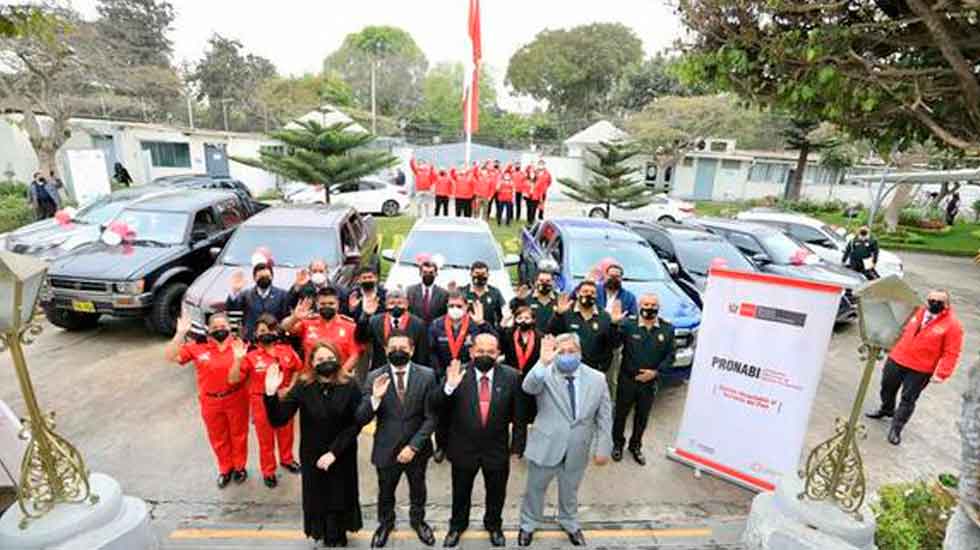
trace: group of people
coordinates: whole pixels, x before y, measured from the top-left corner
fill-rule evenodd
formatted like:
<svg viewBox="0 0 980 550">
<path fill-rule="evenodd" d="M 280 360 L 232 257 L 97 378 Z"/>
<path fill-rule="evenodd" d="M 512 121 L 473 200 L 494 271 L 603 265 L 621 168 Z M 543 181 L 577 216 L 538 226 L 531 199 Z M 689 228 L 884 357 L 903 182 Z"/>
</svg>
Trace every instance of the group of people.
<svg viewBox="0 0 980 550">
<path fill-rule="evenodd" d="M 371 460 L 378 478 L 378 524 L 371 547 L 385 547 L 395 524 L 395 491 L 403 474 L 409 482 L 410 524 L 423 544 L 435 544 L 434 532 L 426 520 L 426 473 L 430 460 L 451 462 L 452 515 L 443 545 L 455 547 L 469 525 L 472 490 L 477 473 L 482 473 L 487 494 L 483 523 L 494 546 L 506 545 L 501 521 L 512 461 L 526 460 L 528 475 L 521 508 L 518 544 L 528 546 L 542 521 L 545 492 L 552 481 L 558 479 L 559 523 L 575 546 L 586 544 L 577 516 L 577 492 L 588 464 L 622 460 L 625 446 L 639 464 L 646 464 L 641 444 L 661 373 L 673 366 L 674 338 L 672 325 L 660 316 L 657 295 L 634 296 L 622 287 L 623 267 L 606 261 L 602 281 L 584 280 L 571 295 L 557 293 L 554 274 L 544 269 L 506 305 L 501 291 L 488 283 L 488 265 L 474 261 L 467 286 L 437 286 L 439 266 L 429 258 L 418 258 L 419 282 L 406 289 L 382 287 L 374 270 L 361 267 L 351 288 L 336 288 L 327 277 L 327 264 L 317 260 L 301 271 L 290 289 L 274 287 L 272 262 L 256 263 L 248 288 L 243 273 L 234 275 L 224 313 L 211 314 L 204 334 L 196 334 L 190 319 L 183 316 L 165 352 L 168 361 L 196 367 L 202 417 L 218 464 L 218 487 L 245 482 L 249 417 L 259 440 L 260 465 L 266 486 L 275 487 L 277 465 L 302 474 L 305 534 L 329 546 L 345 546 L 348 533 L 362 528 L 358 489 L 357 436 L 365 425 L 375 422 Z M 298 463 L 292 453 L 293 417 L 301 416 Z M 241 315 L 239 336 L 235 336 L 229 313 Z M 628 444 L 624 433 L 630 411 L 635 416 Z M 370 368 L 361 376 L 357 367 L 363 355 Z"/>
<path fill-rule="evenodd" d="M 29 185 L 27 199 L 35 213 L 37 220 L 52 218 L 61 207 L 62 203 L 61 191 L 63 184 L 52 169 L 48 177 L 39 172 L 35 172 Z"/>
<path fill-rule="evenodd" d="M 450 199 L 454 200 L 455 216 L 460 217 L 482 217 L 490 221 L 494 205 L 496 206 L 496 220 L 498 225 L 510 225 L 513 220 L 521 220 L 524 207 L 528 225 L 543 217 L 544 206 L 552 178 L 543 160 L 534 165 L 530 164 L 523 167 L 520 162 L 502 167 L 500 162 L 487 160 L 481 164 L 474 162 L 471 167 L 462 166 L 449 168 L 436 166 L 413 158 L 410 164 L 415 179 L 416 217 L 426 217 L 432 214 L 450 216 Z"/>
</svg>

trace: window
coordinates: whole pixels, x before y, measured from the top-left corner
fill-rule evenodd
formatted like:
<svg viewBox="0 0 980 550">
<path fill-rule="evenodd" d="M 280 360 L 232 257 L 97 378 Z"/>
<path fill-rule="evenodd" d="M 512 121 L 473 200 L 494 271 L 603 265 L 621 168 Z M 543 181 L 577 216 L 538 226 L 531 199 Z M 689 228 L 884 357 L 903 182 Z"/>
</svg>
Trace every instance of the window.
<svg viewBox="0 0 980 550">
<path fill-rule="evenodd" d="M 351 193 L 359 191 L 358 183 L 354 182 L 352 183 L 346 183 L 334 188 L 333 193 L 340 194 Z"/>
<path fill-rule="evenodd" d="M 682 162 L 683 166 L 688 167 L 692 167 L 694 163 L 693 158 L 689 157 L 685 157 Z"/>
<path fill-rule="evenodd" d="M 667 166 L 664 172 L 664 179 L 663 177 L 664 182 L 670 182 L 672 176 L 673 166 Z"/>
<path fill-rule="evenodd" d="M 706 237 L 685 238 L 677 240 L 677 253 L 685 270 L 700 275 L 706 275 L 713 262 L 720 260 L 727 268 L 749 271 L 755 270 L 752 264 L 740 253 L 738 249 L 727 242 L 716 237 Z"/>
<path fill-rule="evenodd" d="M 244 217 L 239 207 L 237 199 L 230 199 L 221 203 L 217 207 L 222 226 L 226 229 L 236 227 L 241 223 Z"/>
<path fill-rule="evenodd" d="M 586 276 L 605 259 L 611 258 L 623 266 L 625 279 L 638 282 L 664 280 L 669 278 L 662 264 L 653 249 L 646 242 L 626 241 L 611 241 L 595 239 L 576 241 L 574 246 L 570 247 L 569 258 L 571 272 L 574 278 L 582 278 Z"/>
<path fill-rule="evenodd" d="M 335 232 L 316 229 L 269 227 L 255 227 L 243 226 L 234 233 L 223 253 L 220 261 L 223 265 L 242 266 L 251 265 L 251 257 L 258 248 L 265 247 L 272 252 L 277 266 L 286 267 L 295 267 L 306 266 L 315 258 L 323 259 L 330 265 L 337 265 L 341 261 L 338 255 L 339 249 Z"/>
<path fill-rule="evenodd" d="M 183 243 L 187 226 L 188 215 L 184 213 L 168 212 L 157 212 L 125 209 L 121 212 L 117 219 L 124 222 L 133 230 L 136 243 L 158 243 L 166 245 L 174 245 Z"/>
<path fill-rule="evenodd" d="M 757 254 L 765 254 L 765 252 L 759 245 L 754 238 L 743 234 L 732 233 L 728 235 L 729 241 L 744 253 L 750 256 L 753 256 Z"/>
<path fill-rule="evenodd" d="M 729 170 L 739 170 L 741 166 L 741 161 L 737 160 L 723 159 L 722 162 L 722 169 Z"/>
<path fill-rule="evenodd" d="M 362 243 L 366 237 L 361 218 L 356 214 L 350 218 L 349 222 L 353 239 L 354 239 L 355 243 Z"/>
<path fill-rule="evenodd" d="M 719 153 L 726 152 L 728 146 L 727 142 L 721 141 L 714 141 L 710 143 L 710 151 Z"/>
<path fill-rule="evenodd" d="M 429 255 L 437 262 L 442 261 L 443 270 L 452 268 L 468 270 L 474 261 L 481 260 L 488 264 L 490 270 L 502 269 L 499 251 L 491 233 L 473 232 L 450 233 L 442 231 L 420 231 L 410 231 L 399 253 L 399 265 L 414 265 L 415 259 L 421 254 Z M 454 246 L 447 248 L 446 243 L 450 237 Z"/>
<path fill-rule="evenodd" d="M 151 162 L 154 167 L 191 168 L 191 164 L 189 144 L 185 143 L 167 142 L 156 142 L 144 141 L 140 143 L 143 150 L 150 151 L 151 155 Z"/>
<path fill-rule="evenodd" d="M 805 243 L 827 248 L 836 249 L 835 243 L 819 230 L 807 226 L 792 224 L 788 227 L 790 236 Z"/>
<path fill-rule="evenodd" d="M 205 231 L 210 236 L 217 232 L 221 229 L 215 219 L 214 213 L 210 207 L 207 208 L 196 213 L 194 219 L 192 228 L 192 232 L 201 231 Z"/>
</svg>

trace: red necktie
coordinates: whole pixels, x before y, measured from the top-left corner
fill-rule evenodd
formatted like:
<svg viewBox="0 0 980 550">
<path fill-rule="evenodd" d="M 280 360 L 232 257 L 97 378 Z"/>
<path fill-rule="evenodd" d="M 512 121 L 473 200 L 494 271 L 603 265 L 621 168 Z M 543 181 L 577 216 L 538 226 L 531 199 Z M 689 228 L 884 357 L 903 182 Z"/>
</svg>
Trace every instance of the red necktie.
<svg viewBox="0 0 980 550">
<path fill-rule="evenodd" d="M 479 392 L 479 400 L 481 420 L 482 426 L 486 426 L 488 421 L 491 397 L 490 399 L 490 391 L 489 378 L 486 374 L 481 377 Z"/>
<path fill-rule="evenodd" d="M 423 316 L 425 319 L 429 319 L 430 313 L 430 292 L 428 287 L 424 287 L 423 306 Z"/>
</svg>

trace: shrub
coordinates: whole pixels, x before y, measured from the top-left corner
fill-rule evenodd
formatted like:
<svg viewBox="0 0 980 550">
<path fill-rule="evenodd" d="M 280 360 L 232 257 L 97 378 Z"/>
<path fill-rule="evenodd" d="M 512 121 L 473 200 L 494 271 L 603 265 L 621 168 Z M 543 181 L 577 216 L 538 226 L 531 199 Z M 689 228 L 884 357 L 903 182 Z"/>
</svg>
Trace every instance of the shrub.
<svg viewBox="0 0 980 550">
<path fill-rule="evenodd" d="M 28 185 L 18 182 L 7 181 L 3 182 L 0 182 L 0 196 L 4 197 L 9 196 L 15 196 L 21 198 L 22 200 L 26 200 L 28 189 Z"/>
<path fill-rule="evenodd" d="M 935 485 L 927 485 L 924 481 L 886 485 L 879 489 L 879 502 L 873 505 L 877 522 L 876 543 L 881 550 L 941 550 L 946 527 L 955 505 L 955 498 Z"/>
<path fill-rule="evenodd" d="M 34 212 L 23 196 L 13 195 L 4 195 L 0 194 L 0 233 L 8 232 L 23 226 L 34 221 Z"/>
<path fill-rule="evenodd" d="M 778 204 L 782 208 L 786 210 L 808 214 L 842 213 L 847 206 L 843 201 L 837 200 L 822 202 L 810 199 L 803 199 L 796 201 L 780 200 Z"/>
<path fill-rule="evenodd" d="M 971 205 L 971 207 L 974 212 L 974 216 L 975 222 L 980 222 L 980 199 L 976 199 Z"/>
</svg>

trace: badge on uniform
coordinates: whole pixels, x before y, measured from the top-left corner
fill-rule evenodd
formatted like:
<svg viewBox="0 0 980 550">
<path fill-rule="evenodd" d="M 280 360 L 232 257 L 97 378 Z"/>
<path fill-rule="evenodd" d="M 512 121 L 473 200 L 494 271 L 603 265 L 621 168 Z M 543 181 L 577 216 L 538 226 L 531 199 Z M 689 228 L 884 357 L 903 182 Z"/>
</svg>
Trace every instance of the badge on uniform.
<svg viewBox="0 0 980 550">
<path fill-rule="evenodd" d="M 571 324 L 569 325 L 571 329 L 577 330 L 581 327 L 577 324 Z"/>
<path fill-rule="evenodd" d="M 637 340 L 641 340 L 642 336 L 638 334 L 634 334 L 633 333 L 632 338 Z"/>
<path fill-rule="evenodd" d="M 658 339 L 661 343 L 664 342 L 665 339 L 663 334 L 659 334 L 658 337 Z"/>
<path fill-rule="evenodd" d="M 599 326 L 598 322 L 593 322 L 592 327 L 593 331 L 598 331 L 599 327 Z"/>
<path fill-rule="evenodd" d="M 343 338 L 344 336 L 345 338 L 345 329 L 341 328 L 338 332 L 339 337 Z"/>
</svg>

